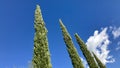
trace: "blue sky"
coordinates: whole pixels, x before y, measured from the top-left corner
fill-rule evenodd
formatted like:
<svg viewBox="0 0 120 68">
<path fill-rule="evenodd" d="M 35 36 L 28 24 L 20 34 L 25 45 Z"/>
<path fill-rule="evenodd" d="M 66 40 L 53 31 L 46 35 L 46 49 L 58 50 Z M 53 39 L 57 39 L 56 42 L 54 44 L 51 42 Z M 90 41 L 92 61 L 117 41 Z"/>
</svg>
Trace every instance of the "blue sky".
<svg viewBox="0 0 120 68">
<path fill-rule="evenodd" d="M 93 41 L 91 42 L 87 41 L 91 38 L 94 37 L 94 38 L 103 36 L 107 37 L 101 41 L 102 44 L 106 40 L 110 43 L 105 45 L 108 47 L 104 48 L 110 51 L 107 55 L 107 57 L 109 56 L 113 56 L 112 60 L 113 59 L 115 59 L 115 61 L 111 63 L 106 63 L 107 67 L 108 68 L 119 68 L 120 57 L 119 53 L 120 53 L 119 47 L 120 47 L 119 41 L 120 37 L 120 1 L 118 0 L 68 0 L 0 0 L 0 68 L 15 68 L 13 67 L 22 68 L 27 68 L 27 67 L 32 59 L 33 51 L 33 47 L 34 29 L 33 24 L 34 26 L 34 13 L 36 6 L 37 3 L 41 6 L 42 14 L 48 30 L 48 37 L 49 45 L 51 56 L 51 60 L 53 67 L 54 68 L 72 68 L 72 65 L 70 59 L 66 50 L 66 46 L 65 46 L 60 28 L 59 21 L 57 20 L 61 19 L 68 30 L 73 39 L 75 46 L 76 47 L 78 51 L 80 56 L 85 60 L 74 37 L 74 33 L 76 33 L 77 32 L 84 41 L 85 43 L 90 42 L 88 43 L 93 43 Z M 104 30 L 107 29 L 106 31 Z M 99 38 L 98 39 L 99 42 Z"/>
</svg>

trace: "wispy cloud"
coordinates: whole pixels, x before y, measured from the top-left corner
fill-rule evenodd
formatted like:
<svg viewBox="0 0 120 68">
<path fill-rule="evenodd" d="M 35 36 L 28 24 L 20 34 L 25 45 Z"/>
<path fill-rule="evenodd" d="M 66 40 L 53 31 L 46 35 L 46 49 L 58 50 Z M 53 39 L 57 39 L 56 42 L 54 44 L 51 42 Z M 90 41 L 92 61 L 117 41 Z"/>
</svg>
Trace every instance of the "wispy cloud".
<svg viewBox="0 0 120 68">
<path fill-rule="evenodd" d="M 86 43 L 88 49 L 96 54 L 98 58 L 102 61 L 102 63 L 106 64 L 107 63 L 111 63 L 115 62 L 115 59 L 111 56 L 109 56 L 110 49 L 109 51 L 108 48 L 108 47 L 110 43 L 109 36 L 107 33 L 108 28 L 106 27 L 105 29 L 104 27 L 100 33 L 98 30 L 95 30 L 94 35 L 89 37 Z"/>
<path fill-rule="evenodd" d="M 116 51 L 120 50 L 120 46 L 116 48 Z"/>
<path fill-rule="evenodd" d="M 114 40 L 120 37 L 120 27 L 113 26 L 115 27 L 110 26 L 109 28 L 112 32 L 112 34 L 114 38 Z M 115 49 L 116 51 L 120 50 L 120 42 L 119 40 L 117 44 L 119 46 Z"/>
<path fill-rule="evenodd" d="M 117 51 L 120 50 L 120 41 L 117 43 L 118 47 L 116 49 Z"/>
<path fill-rule="evenodd" d="M 112 27 L 113 30 L 112 33 L 114 37 L 115 40 L 117 38 L 120 37 L 120 27 L 116 28 L 118 27 Z"/>
</svg>

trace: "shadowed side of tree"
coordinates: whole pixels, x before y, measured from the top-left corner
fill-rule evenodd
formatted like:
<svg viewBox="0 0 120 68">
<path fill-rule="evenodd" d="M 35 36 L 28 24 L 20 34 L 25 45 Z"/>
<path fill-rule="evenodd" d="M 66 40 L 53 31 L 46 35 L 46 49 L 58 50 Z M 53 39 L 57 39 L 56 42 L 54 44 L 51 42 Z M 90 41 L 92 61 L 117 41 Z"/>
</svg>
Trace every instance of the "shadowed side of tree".
<svg viewBox="0 0 120 68">
<path fill-rule="evenodd" d="M 94 59 L 94 58 L 90 52 L 87 48 L 87 46 L 85 44 L 78 35 L 76 32 L 75 37 L 76 39 L 78 44 L 79 44 L 81 50 L 86 59 L 88 64 L 90 68 L 99 68 L 97 64 Z"/>
<path fill-rule="evenodd" d="M 64 39 L 65 45 L 66 43 L 67 50 L 71 59 L 73 67 L 76 68 L 84 68 L 84 67 L 80 58 L 77 52 L 75 47 L 74 46 L 73 41 L 72 43 L 72 39 L 68 32 L 66 28 L 62 22 L 63 21 L 59 20 L 61 29 L 62 30 L 62 34 Z"/>
<path fill-rule="evenodd" d="M 34 51 L 32 63 L 33 64 L 33 68 L 52 68 L 52 66 L 50 60 L 50 55 L 48 45 L 47 34 L 47 30 L 45 26 L 45 24 L 43 20 L 41 12 L 40 7 L 39 5 L 36 6 L 35 15 L 34 26 L 35 30 L 34 43 Z"/>
<path fill-rule="evenodd" d="M 96 55 L 92 52 L 97 62 L 99 67 L 102 68 L 106 68 L 106 67 L 99 59 Z"/>
</svg>

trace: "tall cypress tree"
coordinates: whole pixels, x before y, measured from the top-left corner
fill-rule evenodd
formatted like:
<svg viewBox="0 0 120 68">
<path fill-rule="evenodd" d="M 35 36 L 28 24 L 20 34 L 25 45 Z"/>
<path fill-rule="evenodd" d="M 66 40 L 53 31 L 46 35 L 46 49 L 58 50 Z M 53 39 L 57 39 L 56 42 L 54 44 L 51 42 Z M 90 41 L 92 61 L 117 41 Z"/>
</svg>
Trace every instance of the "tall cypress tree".
<svg viewBox="0 0 120 68">
<path fill-rule="evenodd" d="M 106 67 L 99 59 L 96 55 L 92 52 L 97 62 L 99 67 L 102 68 L 106 68 Z"/>
<path fill-rule="evenodd" d="M 52 66 L 50 62 L 50 55 L 48 47 L 47 32 L 47 28 L 46 30 L 45 24 L 43 20 L 41 12 L 40 7 L 39 5 L 36 6 L 35 15 L 34 26 L 35 30 L 34 43 L 34 53 L 32 63 L 33 63 L 33 67 L 36 68 L 52 68 Z"/>
<path fill-rule="evenodd" d="M 68 32 L 66 28 L 63 24 L 61 20 L 59 20 L 62 32 L 65 44 L 66 44 L 67 50 L 71 59 L 73 67 L 76 68 L 84 68 L 84 67 L 80 58 L 77 52 L 75 47 L 74 46 L 73 41 L 72 43 L 72 39 Z"/>
<path fill-rule="evenodd" d="M 87 48 L 87 47 L 80 37 L 79 37 L 77 33 L 76 32 L 75 37 L 79 45 L 81 50 L 87 61 L 90 68 L 99 68 L 94 59 L 94 58 L 90 52 Z"/>
</svg>

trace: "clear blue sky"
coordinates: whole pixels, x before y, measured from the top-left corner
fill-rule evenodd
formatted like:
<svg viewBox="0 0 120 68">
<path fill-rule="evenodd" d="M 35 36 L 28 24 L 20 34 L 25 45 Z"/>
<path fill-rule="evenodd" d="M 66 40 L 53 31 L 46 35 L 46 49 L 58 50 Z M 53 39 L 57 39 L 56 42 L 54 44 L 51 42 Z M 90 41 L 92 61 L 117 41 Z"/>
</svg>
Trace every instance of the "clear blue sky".
<svg viewBox="0 0 120 68">
<path fill-rule="evenodd" d="M 58 21 L 60 17 L 67 28 L 72 37 L 76 47 L 78 50 L 82 58 L 83 56 L 75 40 L 74 35 L 77 32 L 85 42 L 86 42 L 89 37 L 92 36 L 95 30 L 99 30 L 99 32 L 101 28 L 112 26 L 119 27 L 120 25 L 120 0 L 0 0 L 0 68 L 12 68 L 15 66 L 18 68 L 26 67 L 27 68 L 28 62 L 32 60 L 33 50 L 34 26 L 33 28 L 34 22 L 34 11 L 36 7 L 36 4 L 40 4 L 42 12 L 45 23 L 48 30 L 48 35 L 49 45 L 51 56 L 51 60 L 53 67 L 54 68 L 72 68 L 72 65 L 70 59 L 66 50 L 66 46 L 65 46 L 60 28 L 59 21 Z M 115 62 L 113 63 L 109 63 L 107 64 L 107 68 L 119 68 L 120 66 L 119 61 L 120 63 L 120 50 L 114 50 L 117 46 L 117 42 L 120 38 L 115 40 L 113 38 L 111 34 L 110 38 L 112 42 L 109 46 L 110 54 L 111 55 L 115 58 Z"/>
</svg>

